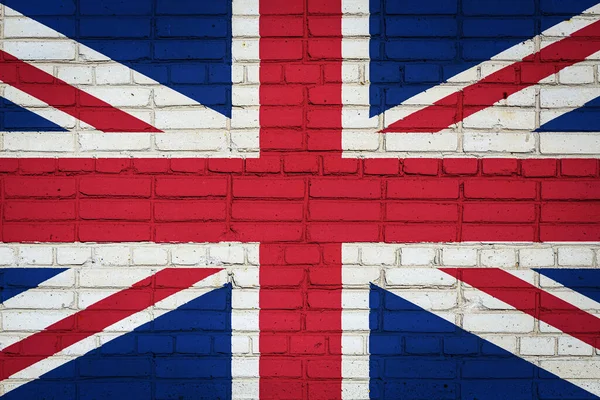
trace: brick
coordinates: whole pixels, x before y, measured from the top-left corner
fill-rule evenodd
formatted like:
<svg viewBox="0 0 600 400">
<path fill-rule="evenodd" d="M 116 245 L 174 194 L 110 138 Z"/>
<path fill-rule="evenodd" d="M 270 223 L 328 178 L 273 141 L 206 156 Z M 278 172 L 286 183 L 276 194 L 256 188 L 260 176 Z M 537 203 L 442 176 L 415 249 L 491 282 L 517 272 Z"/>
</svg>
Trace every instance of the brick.
<svg viewBox="0 0 600 400">
<path fill-rule="evenodd" d="M 600 185 L 598 185 L 596 181 L 568 181 L 562 180 L 560 181 L 548 181 L 542 182 L 541 190 L 542 199 L 553 200 L 600 200 Z"/>
<path fill-rule="evenodd" d="M 530 177 L 546 177 L 555 176 L 557 171 L 557 164 L 556 160 L 548 159 L 529 159 L 521 161 L 521 168 L 523 176 Z"/>
<path fill-rule="evenodd" d="M 260 312 L 261 324 L 261 330 L 279 332 L 286 332 L 299 331 L 301 326 L 301 315 L 296 311 L 279 311 L 265 310 Z"/>
<path fill-rule="evenodd" d="M 600 203 L 596 202 L 575 203 L 569 202 L 554 202 L 550 203 L 543 203 L 541 207 L 541 221 L 546 222 L 600 222 Z"/>
<path fill-rule="evenodd" d="M 7 223 L 2 224 L 2 237 L 4 241 L 9 242 L 71 242 L 75 241 L 75 224 L 63 223 L 46 223 L 42 224 L 36 223 Z"/>
<path fill-rule="evenodd" d="M 243 171 L 243 159 L 209 159 L 208 164 L 208 170 L 212 172 L 235 173 L 239 173 Z"/>
<path fill-rule="evenodd" d="M 463 221 L 468 222 L 531 222 L 535 221 L 536 215 L 536 208 L 534 204 L 528 204 L 511 202 L 509 203 L 465 203 L 463 207 Z"/>
<path fill-rule="evenodd" d="M 407 174 L 436 176 L 439 172 L 439 167 L 440 161 L 435 159 L 408 159 L 403 161 L 404 167 L 404 172 Z"/>
<path fill-rule="evenodd" d="M 277 287 L 292 286 L 297 287 L 304 281 L 306 273 L 304 268 L 300 267 L 277 267 L 280 273 L 274 274 L 262 274 L 260 281 L 261 287 L 268 287 L 272 286 Z"/>
<path fill-rule="evenodd" d="M 4 179 L 4 188 L 6 197 L 52 197 L 63 198 L 75 196 L 75 179 L 71 178 L 37 177 L 8 177 Z"/>
<path fill-rule="evenodd" d="M 225 177 L 160 177 L 156 179 L 156 195 L 160 197 L 195 197 L 218 196 L 225 196 L 227 193 L 228 179 Z"/>
<path fill-rule="evenodd" d="M 404 225 L 387 224 L 384 233 L 386 242 L 404 242 L 408 243 L 425 242 L 452 242 L 457 240 L 457 229 L 455 225 L 451 224 L 402 224 Z"/>
<path fill-rule="evenodd" d="M 300 85 L 288 85 L 284 86 L 279 84 L 277 85 L 261 85 L 261 104 L 268 105 L 298 105 L 303 103 L 304 99 L 304 87 Z"/>
<path fill-rule="evenodd" d="M 137 172 L 142 173 L 155 173 L 168 172 L 170 168 L 170 159 L 133 159 L 133 167 Z"/>
<path fill-rule="evenodd" d="M 94 160 L 82 159 L 64 159 L 60 158 L 58 162 L 58 170 L 66 172 L 89 172 L 94 170 L 95 164 Z"/>
<path fill-rule="evenodd" d="M 325 157 L 324 160 L 324 166 L 323 170 L 325 175 L 348 174 L 357 173 L 359 164 L 358 160 L 352 159 L 346 159 L 335 157 Z"/>
<path fill-rule="evenodd" d="M 131 159 L 96 159 L 96 171 L 102 173 L 109 173 L 116 174 L 125 171 L 131 167 Z"/>
<path fill-rule="evenodd" d="M 292 129 L 276 128 L 266 128 L 261 130 L 260 136 L 261 146 L 261 150 L 298 150 L 303 148 L 304 136 L 301 132 Z M 247 160 L 247 166 L 251 161 L 253 160 Z"/>
<path fill-rule="evenodd" d="M 233 196 L 237 198 L 287 198 L 303 198 L 305 184 L 303 179 L 270 179 L 268 180 L 256 178 L 254 179 L 234 179 L 233 184 Z"/>
<path fill-rule="evenodd" d="M 473 158 L 465 159 L 457 159 L 447 158 L 443 160 L 443 170 L 445 174 L 450 175 L 473 175 L 477 174 L 478 170 L 478 160 Z"/>
<path fill-rule="evenodd" d="M 483 159 L 483 171 L 484 175 L 515 175 L 518 171 L 518 161 L 515 159 Z"/>
<path fill-rule="evenodd" d="M 330 242 L 339 243 L 357 241 L 372 242 L 379 241 L 379 228 L 377 224 L 357 223 L 313 223 L 308 226 L 307 234 L 310 240 L 318 242 Z"/>
<path fill-rule="evenodd" d="M 116 196 L 139 197 L 149 197 L 151 194 L 151 186 L 152 182 L 151 178 L 112 177 L 97 177 L 91 176 L 80 178 L 79 187 L 80 193 L 90 196 Z"/>
<path fill-rule="evenodd" d="M 386 205 L 386 209 L 385 220 L 390 221 L 421 222 L 427 221 L 432 222 L 450 222 L 457 221 L 459 216 L 457 204 L 447 203 L 430 203 L 400 202 L 391 202 Z"/>
<path fill-rule="evenodd" d="M 151 219 L 151 206 L 148 201 L 120 200 L 93 200 L 81 200 L 79 203 L 79 216 L 85 220 L 121 220 L 142 221 Z"/>
<path fill-rule="evenodd" d="M 579 177 L 592 176 L 596 176 L 598 172 L 598 160 L 574 159 L 565 159 L 561 161 L 561 172 L 563 176 L 574 176 Z"/>
<path fill-rule="evenodd" d="M 260 293 L 260 300 L 261 310 L 265 310 L 276 309 L 281 310 L 290 309 L 290 310 L 302 308 L 303 304 L 303 294 L 298 291 L 292 291 L 276 289 L 263 289 Z"/>
<path fill-rule="evenodd" d="M 254 221 L 300 221 L 303 219 L 304 209 L 303 203 L 286 201 L 264 201 L 260 202 L 254 201 L 241 201 L 235 200 L 232 204 L 232 208 L 231 215 L 233 220 Z"/>
<path fill-rule="evenodd" d="M 193 173 L 197 173 L 204 172 L 206 165 L 206 159 L 171 159 L 170 162 L 172 171 L 177 172 Z"/>
<path fill-rule="evenodd" d="M 223 201 L 199 201 L 193 200 L 191 201 L 163 201 L 154 203 L 154 216 L 156 221 L 212 221 L 225 220 L 226 216 L 227 204 Z"/>
<path fill-rule="evenodd" d="M 398 160 L 392 159 L 365 159 L 364 162 L 364 170 L 365 174 L 370 175 L 398 175 L 400 166 Z"/>
<path fill-rule="evenodd" d="M 84 242 L 119 242 L 142 241 L 151 241 L 151 227 L 145 224 L 133 223 L 111 223 L 107 222 L 103 223 L 90 223 L 80 223 L 78 240 Z M 68 240 L 72 242 L 73 240 Z"/>
<path fill-rule="evenodd" d="M 501 241 L 532 242 L 536 240 L 535 227 L 531 225 L 513 225 L 495 223 L 477 224 L 469 224 L 465 223 L 462 227 L 462 234 L 461 241 Z"/>
<path fill-rule="evenodd" d="M 472 180 L 464 182 L 464 189 L 465 197 L 469 198 L 480 199 L 535 199 L 537 194 L 536 183 L 531 181 L 501 180 Z"/>
<path fill-rule="evenodd" d="M 262 156 L 258 159 L 246 159 L 246 172 L 253 173 L 277 173 L 281 171 L 281 158 L 278 156 Z"/>
<path fill-rule="evenodd" d="M 379 180 L 373 180 L 363 179 L 359 180 L 353 179 L 346 180 L 332 179 L 315 179 L 310 179 L 310 196 L 316 198 L 346 198 L 369 199 L 376 199 L 381 197 L 381 184 Z"/>
<path fill-rule="evenodd" d="M 302 246 L 290 246 L 286 247 L 285 252 L 285 259 L 286 263 L 291 264 L 315 264 L 320 262 L 321 256 L 321 250 L 319 246 L 315 245 L 304 245 Z"/>
<path fill-rule="evenodd" d="M 459 182 L 453 179 L 433 180 L 424 178 L 422 179 L 390 179 L 387 184 L 387 197 L 395 199 L 457 199 L 459 195 Z"/>
<path fill-rule="evenodd" d="M 291 83 L 317 83 L 320 79 L 321 73 L 321 69 L 320 65 L 300 64 L 285 65 L 285 78 L 286 82 Z"/>
<path fill-rule="evenodd" d="M 311 201 L 309 204 L 309 219 L 316 221 L 379 221 L 381 214 L 381 204 L 373 202 L 359 202 L 339 201 L 333 200 L 331 201 Z"/>
<path fill-rule="evenodd" d="M 558 250 L 558 265 L 563 266 L 591 266 L 593 262 L 594 254 L 592 250 L 588 248 L 582 247 L 560 247 Z"/>
<path fill-rule="evenodd" d="M 70 220 L 75 218 L 75 202 L 62 200 L 63 201 L 7 201 L 4 206 L 4 219 L 7 221 L 34 221 L 47 220 L 51 221 L 62 220 Z"/>
<path fill-rule="evenodd" d="M 289 173 L 300 173 L 304 172 L 311 173 L 315 173 L 319 171 L 319 158 L 316 156 L 294 155 L 288 155 L 284 157 L 284 172 Z"/>
</svg>

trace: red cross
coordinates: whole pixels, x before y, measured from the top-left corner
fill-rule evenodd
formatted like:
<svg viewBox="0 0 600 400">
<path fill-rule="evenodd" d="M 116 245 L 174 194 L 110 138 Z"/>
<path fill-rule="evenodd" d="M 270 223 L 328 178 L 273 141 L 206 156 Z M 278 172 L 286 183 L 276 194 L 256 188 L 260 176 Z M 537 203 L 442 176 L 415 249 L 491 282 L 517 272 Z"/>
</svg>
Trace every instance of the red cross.
<svg viewBox="0 0 600 400">
<path fill-rule="evenodd" d="M 226 241 L 261 242 L 260 303 L 261 399 L 341 399 L 341 242 L 561 241 L 593 241 L 600 239 L 600 198 L 598 160 L 436 159 L 346 159 L 341 156 L 341 11 L 340 0 L 261 0 L 260 159 L 2 159 L 0 165 L 2 176 L 1 240 L 5 242 L 145 241 L 166 242 L 211 242 Z"/>
</svg>

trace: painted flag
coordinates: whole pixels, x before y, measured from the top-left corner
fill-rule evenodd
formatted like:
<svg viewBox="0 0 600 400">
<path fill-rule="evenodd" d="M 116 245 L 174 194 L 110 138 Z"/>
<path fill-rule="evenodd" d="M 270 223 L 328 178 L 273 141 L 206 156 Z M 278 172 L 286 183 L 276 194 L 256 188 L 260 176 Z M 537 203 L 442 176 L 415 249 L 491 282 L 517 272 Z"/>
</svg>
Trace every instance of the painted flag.
<svg viewBox="0 0 600 400">
<path fill-rule="evenodd" d="M 2 25 L 0 60 L 0 399 L 16 399 L 401 399 L 594 399 L 600 397 L 599 247 L 600 237 L 600 147 L 597 118 L 600 12 L 598 1 L 521 0 L 517 1 L 365 0 L 216 0 L 211 2 L 179 0 L 0 0 Z"/>
</svg>

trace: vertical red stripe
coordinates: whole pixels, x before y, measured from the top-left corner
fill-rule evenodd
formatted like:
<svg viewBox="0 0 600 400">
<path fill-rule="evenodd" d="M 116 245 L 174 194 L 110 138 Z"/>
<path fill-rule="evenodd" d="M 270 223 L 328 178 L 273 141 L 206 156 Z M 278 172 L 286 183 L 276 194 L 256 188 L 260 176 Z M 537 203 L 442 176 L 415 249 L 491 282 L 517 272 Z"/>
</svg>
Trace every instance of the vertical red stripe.
<svg viewBox="0 0 600 400">
<path fill-rule="evenodd" d="M 341 399 L 341 261 L 341 245 L 274 245 L 262 244 L 260 248 L 260 354 L 260 399 Z"/>
<path fill-rule="evenodd" d="M 600 348 L 600 318 L 580 309 L 569 303 L 522 280 L 501 269 L 480 268 L 458 269 L 445 268 L 441 270 L 462 281 L 514 307 L 519 310 L 564 332 L 596 348 Z M 533 303 L 531 299 L 537 300 Z"/>
</svg>

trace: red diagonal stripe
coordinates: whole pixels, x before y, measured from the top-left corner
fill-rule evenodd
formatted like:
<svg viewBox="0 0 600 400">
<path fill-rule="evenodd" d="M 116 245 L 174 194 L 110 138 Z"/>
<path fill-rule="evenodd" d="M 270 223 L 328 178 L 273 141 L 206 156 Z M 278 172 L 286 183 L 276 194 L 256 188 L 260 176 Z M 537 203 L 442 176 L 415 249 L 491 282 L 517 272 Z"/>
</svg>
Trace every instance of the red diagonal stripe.
<svg viewBox="0 0 600 400">
<path fill-rule="evenodd" d="M 0 354 L 0 362 L 3 367 L 0 373 L 0 381 L 5 379 L 30 366 L 65 349 L 70 346 L 88 337 L 98 333 L 107 327 L 149 307 L 158 302 L 180 291 L 188 288 L 211 275 L 222 270 L 218 268 L 167 268 L 150 277 L 136 283 L 129 288 L 114 294 L 96 303 L 85 309 L 50 326 L 43 331 L 30 336 L 23 340 L 7 347 Z"/>
<path fill-rule="evenodd" d="M 125 112 L 37 68 L 5 52 L 0 49 L 0 80 L 8 83 L 18 89 L 46 103 L 51 106 L 64 112 L 104 132 L 162 132 L 156 128 Z M 14 73 L 15 65 L 18 69 L 21 80 L 14 81 Z M 48 84 L 26 83 L 22 82 L 52 82 Z M 71 99 L 76 99 L 75 105 L 64 105 L 71 103 Z"/>
<path fill-rule="evenodd" d="M 529 56 L 488 76 L 477 83 L 467 87 L 461 91 L 450 95 L 425 108 L 410 115 L 403 119 L 393 123 L 382 131 L 386 133 L 395 132 L 438 132 L 449 127 L 513 94 L 533 85 L 545 78 L 567 67 L 583 61 L 591 55 L 600 50 L 600 20 L 576 32 L 571 36 L 550 45 L 536 53 Z M 528 69 L 528 74 L 527 82 L 519 82 L 514 79 L 520 76 L 520 71 L 524 66 Z"/>
<path fill-rule="evenodd" d="M 443 268 L 441 270 L 458 279 L 512 306 L 519 310 L 564 332 L 596 348 L 600 348 L 600 318 L 589 313 L 500 269 L 480 268 Z M 529 299 L 538 299 L 534 306 Z"/>
</svg>

